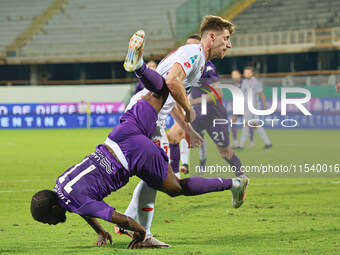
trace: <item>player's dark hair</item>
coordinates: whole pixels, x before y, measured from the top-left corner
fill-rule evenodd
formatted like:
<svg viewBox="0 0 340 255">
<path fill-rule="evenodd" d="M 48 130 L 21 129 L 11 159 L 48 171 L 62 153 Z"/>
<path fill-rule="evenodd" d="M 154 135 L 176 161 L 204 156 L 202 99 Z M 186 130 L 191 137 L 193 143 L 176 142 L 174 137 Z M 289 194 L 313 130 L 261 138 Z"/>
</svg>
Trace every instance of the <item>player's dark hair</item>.
<svg viewBox="0 0 340 255">
<path fill-rule="evenodd" d="M 225 28 L 226 29 L 230 32 L 230 36 L 234 31 L 234 24 L 232 23 L 228 20 L 226 20 L 218 16 L 208 15 L 203 18 L 203 21 L 200 27 L 200 34 L 203 38 L 205 32 L 210 31 L 222 32 Z"/>
<path fill-rule="evenodd" d="M 250 71 L 254 72 L 254 68 L 251 66 L 248 66 L 244 67 L 244 70 L 252 70 Z"/>
<path fill-rule="evenodd" d="M 34 219 L 38 221 L 40 221 L 45 218 L 52 213 L 52 208 L 53 206 L 58 204 L 59 203 L 58 198 L 56 193 L 50 190 L 43 190 L 38 192 L 32 197 L 31 206 L 31 213 Z"/>
<path fill-rule="evenodd" d="M 200 41 L 201 39 L 200 35 L 196 34 L 192 34 L 194 35 L 190 35 L 187 39 L 188 41 L 188 39 L 192 39 L 199 40 Z"/>
</svg>

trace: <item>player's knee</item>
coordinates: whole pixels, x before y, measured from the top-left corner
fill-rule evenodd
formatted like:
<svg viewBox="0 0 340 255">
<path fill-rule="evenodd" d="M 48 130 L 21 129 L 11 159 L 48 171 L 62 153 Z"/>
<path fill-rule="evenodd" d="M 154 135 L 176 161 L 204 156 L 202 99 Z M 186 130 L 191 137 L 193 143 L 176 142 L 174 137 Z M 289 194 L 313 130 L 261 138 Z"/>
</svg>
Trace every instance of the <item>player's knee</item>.
<svg viewBox="0 0 340 255">
<path fill-rule="evenodd" d="M 175 138 L 175 134 L 168 132 L 167 136 L 168 138 L 169 144 L 176 144 L 176 140 L 178 139 Z"/>
<path fill-rule="evenodd" d="M 231 147 L 232 146 L 230 146 L 223 148 L 219 149 L 219 150 L 221 157 L 226 159 L 229 160 L 231 159 L 234 153 Z"/>
<path fill-rule="evenodd" d="M 171 184 L 169 188 L 168 188 L 166 192 L 169 196 L 174 197 L 176 197 L 182 194 L 182 188 L 178 180 L 179 179 L 175 180 L 171 183 Z"/>
</svg>

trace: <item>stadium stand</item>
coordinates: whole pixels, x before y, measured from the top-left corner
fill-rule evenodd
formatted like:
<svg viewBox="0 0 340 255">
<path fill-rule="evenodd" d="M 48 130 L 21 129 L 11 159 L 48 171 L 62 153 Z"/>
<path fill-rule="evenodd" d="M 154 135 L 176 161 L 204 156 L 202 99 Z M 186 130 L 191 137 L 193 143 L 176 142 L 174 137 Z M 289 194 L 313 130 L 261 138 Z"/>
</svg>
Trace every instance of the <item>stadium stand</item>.
<svg viewBox="0 0 340 255">
<path fill-rule="evenodd" d="M 228 78 L 232 69 L 241 69 L 246 65 L 256 66 L 256 72 L 268 77 L 306 76 L 325 75 L 325 81 L 332 80 L 327 76 L 340 74 L 340 1 L 326 0 L 322 1 L 310 0 L 182 0 L 165 1 L 149 0 L 114 1 L 110 0 L 34 0 L 30 1 L 20 0 L 0 0 L 0 81 L 0 85 L 9 85 L 29 84 L 34 85 L 120 83 L 134 82 L 133 77 L 124 72 L 121 63 L 125 56 L 127 42 L 132 34 L 138 29 L 144 29 L 147 35 L 147 46 L 144 53 L 145 58 L 159 60 L 175 48 L 183 43 L 188 35 L 198 31 L 200 22 L 205 15 L 219 15 L 236 23 L 236 33 L 231 37 L 233 49 L 227 52 L 227 58 L 214 62 L 222 77 Z M 291 79 L 273 80 L 274 84 L 292 84 Z M 299 80 L 293 84 L 300 84 Z"/>
<path fill-rule="evenodd" d="M 247 9 L 246 9 L 239 15 L 232 20 L 237 26 L 238 33 L 242 34 L 249 33 L 249 31 L 263 32 L 288 31 L 307 29 L 311 29 L 335 27 L 340 26 L 340 1 L 328 0 L 319 1 L 315 0 L 287 0 L 283 1 L 275 0 L 267 1 L 269 0 L 258 0 Z"/>
<path fill-rule="evenodd" d="M 156 0 L 146 0 L 144 1 L 132 0 L 128 3 L 120 1 L 102 0 L 95 1 L 89 0 L 69 0 L 51 20 L 45 25 L 39 31 L 21 50 L 16 60 L 28 62 L 84 62 L 89 60 L 102 61 L 108 61 L 121 60 L 125 55 L 127 41 L 137 28 L 144 29 L 148 35 L 148 47 L 145 53 L 147 57 L 153 55 L 163 55 L 174 46 L 175 40 L 175 9 L 186 0 L 177 0 L 160 2 Z"/>
<path fill-rule="evenodd" d="M 323 1 L 311 0 L 298 0 L 300 1 L 290 0 L 283 1 L 275 0 L 270 1 L 262 0 L 258 0 L 248 8 L 244 10 L 232 20 L 237 26 L 237 32 L 233 39 L 233 43 L 234 49 L 232 55 L 239 55 L 271 53 L 305 52 L 315 48 L 321 48 L 325 49 L 333 47 L 338 47 L 340 42 L 340 1 L 327 0 Z"/>
<path fill-rule="evenodd" d="M 0 52 L 4 51 L 6 47 L 30 25 L 36 17 L 40 16 L 43 11 L 54 1 L 52 0 L 32 0 L 28 1 L 26 0 L 14 0 L 10 1 L 6 0 L 0 0 L 0 39 Z"/>
</svg>

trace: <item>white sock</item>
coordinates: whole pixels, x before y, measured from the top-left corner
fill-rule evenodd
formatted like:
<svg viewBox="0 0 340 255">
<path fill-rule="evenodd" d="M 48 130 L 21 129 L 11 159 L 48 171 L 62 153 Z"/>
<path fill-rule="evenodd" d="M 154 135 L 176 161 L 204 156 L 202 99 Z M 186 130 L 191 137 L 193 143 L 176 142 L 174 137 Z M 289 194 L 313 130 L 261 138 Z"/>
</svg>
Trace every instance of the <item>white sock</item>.
<svg viewBox="0 0 340 255">
<path fill-rule="evenodd" d="M 240 181 L 236 178 L 233 178 L 232 181 L 232 185 L 231 190 L 235 190 L 239 188 L 241 184 L 240 185 Z"/>
<path fill-rule="evenodd" d="M 205 138 L 204 138 L 202 143 L 199 149 L 199 156 L 200 160 L 206 160 L 207 158 L 207 143 Z"/>
<path fill-rule="evenodd" d="M 156 193 L 157 191 L 149 187 L 144 181 L 140 181 L 136 187 L 134 191 L 132 199 L 129 205 L 124 214 L 138 221 L 141 225 L 145 227 L 147 234 L 151 234 L 150 230 L 154 212 L 154 205 L 156 197 Z M 148 209 L 142 209 L 145 208 L 152 208 L 152 210 Z"/>
<path fill-rule="evenodd" d="M 261 138 L 265 143 L 266 145 L 270 145 L 271 143 L 263 127 L 257 127 L 256 130 L 257 128 L 257 132 Z"/>
<path fill-rule="evenodd" d="M 188 166 L 189 157 L 189 153 L 188 144 L 185 139 L 182 139 L 181 142 L 180 149 L 181 153 L 180 154 L 181 164 L 184 165 L 182 164 L 187 164 Z"/>
<path fill-rule="evenodd" d="M 137 221 L 146 229 L 146 235 L 151 234 L 150 230 L 153 218 L 154 212 L 154 206 L 156 198 L 157 191 L 156 190 L 151 188 L 143 181 L 141 181 L 142 184 L 140 190 L 139 188 L 138 213 Z"/>
<path fill-rule="evenodd" d="M 140 189 L 142 188 L 142 182 L 143 181 L 139 182 L 135 189 L 133 193 L 133 196 L 124 214 L 130 217 L 135 220 L 137 219 L 138 202 L 139 198 Z"/>
<path fill-rule="evenodd" d="M 242 131 L 240 141 L 240 147 L 243 148 L 247 139 L 249 135 L 249 127 L 247 126 L 243 127 L 242 126 Z"/>
</svg>

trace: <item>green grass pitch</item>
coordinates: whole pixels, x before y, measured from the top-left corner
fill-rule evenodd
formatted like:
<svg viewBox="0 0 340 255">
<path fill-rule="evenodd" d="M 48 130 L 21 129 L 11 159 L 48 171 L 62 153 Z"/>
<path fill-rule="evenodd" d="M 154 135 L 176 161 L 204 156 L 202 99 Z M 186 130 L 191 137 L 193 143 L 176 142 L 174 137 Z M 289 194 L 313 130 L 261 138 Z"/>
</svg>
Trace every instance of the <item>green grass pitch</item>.
<svg viewBox="0 0 340 255">
<path fill-rule="evenodd" d="M 231 195 L 228 191 L 193 197 L 170 198 L 159 192 L 157 196 L 156 208 L 152 231 L 156 237 L 172 245 L 171 249 L 129 251 L 125 249 L 130 240 L 127 236 L 115 236 L 113 225 L 107 222 L 101 221 L 103 227 L 113 235 L 114 245 L 96 247 L 91 244 L 97 239 L 97 235 L 79 215 L 67 213 L 67 222 L 55 226 L 51 226 L 35 222 L 30 215 L 30 201 L 33 194 L 40 189 L 53 188 L 56 178 L 69 167 L 78 162 L 85 156 L 91 153 L 97 144 L 102 143 L 110 129 L 93 129 L 91 130 L 0 130 L 0 254 L 180 254 L 340 254 L 340 179 L 323 178 L 287 179 L 255 178 L 251 179 L 246 202 L 242 207 L 236 210 L 231 206 Z M 267 130 L 274 146 L 269 150 L 262 150 L 263 143 L 255 137 L 256 148 L 236 152 L 244 164 L 277 163 L 322 163 L 333 164 L 340 163 L 339 148 L 340 140 L 339 131 L 335 130 L 314 131 L 298 130 Z M 123 213 L 130 200 L 134 189 L 139 179 L 134 177 L 125 187 L 109 196 L 106 201 Z M 208 164 L 219 161 L 219 156 L 214 145 L 209 141 L 208 148 L 210 156 Z M 191 160 L 197 160 L 197 151 L 193 151 Z"/>
</svg>

